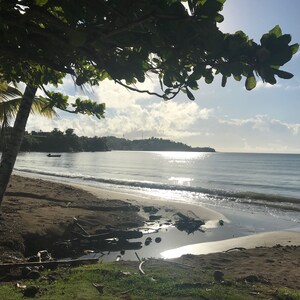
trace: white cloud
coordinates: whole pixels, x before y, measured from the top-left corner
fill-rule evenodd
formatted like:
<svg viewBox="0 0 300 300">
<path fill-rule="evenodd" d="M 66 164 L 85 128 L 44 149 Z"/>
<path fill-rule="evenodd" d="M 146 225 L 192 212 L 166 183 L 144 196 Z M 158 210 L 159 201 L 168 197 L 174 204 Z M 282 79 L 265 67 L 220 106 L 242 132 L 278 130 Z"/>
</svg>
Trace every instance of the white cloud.
<svg viewBox="0 0 300 300">
<path fill-rule="evenodd" d="M 281 88 L 282 86 L 281 84 L 277 83 L 273 85 L 262 81 L 260 80 L 258 80 L 255 88 L 256 89 L 267 88 L 265 89 L 276 88 Z"/>
<path fill-rule="evenodd" d="M 223 120 L 219 120 L 219 123 L 228 125 L 241 127 L 244 126 L 249 126 L 254 130 L 256 130 L 264 132 L 275 131 L 288 130 L 292 135 L 296 135 L 300 133 L 300 124 L 295 124 L 283 122 L 279 120 L 270 118 L 269 116 L 265 115 L 256 115 L 255 117 L 246 119 L 237 119 Z"/>
<path fill-rule="evenodd" d="M 254 117 L 247 119 L 236 119 L 224 120 L 220 120 L 218 121 L 222 124 L 226 124 L 236 126 L 245 126 L 249 125 L 250 126 L 254 129 L 257 129 L 261 131 L 268 131 L 269 129 L 268 123 L 269 123 L 268 117 L 265 115 L 258 115 Z"/>
<path fill-rule="evenodd" d="M 183 103 L 179 103 L 175 100 L 165 101 L 156 97 L 129 91 L 117 85 L 110 81 L 103 81 L 99 87 L 94 87 L 93 93 L 94 98 L 89 95 L 92 99 L 106 103 L 107 111 L 105 119 L 99 120 L 91 117 L 80 115 L 69 115 L 65 113 L 59 113 L 62 117 L 49 120 L 36 116 L 31 116 L 28 123 L 27 128 L 29 132 L 33 130 L 51 131 L 56 127 L 63 131 L 69 128 L 74 128 L 77 135 L 98 136 L 110 135 L 121 136 L 129 136 L 132 138 L 141 137 L 141 133 L 145 133 L 145 136 L 156 136 L 177 139 L 188 136 L 192 136 L 197 134 L 189 128 L 199 120 L 207 120 L 213 113 L 213 109 L 200 108 L 196 102 L 186 101 Z M 153 91 L 157 87 L 155 81 L 147 79 L 143 88 Z M 73 87 L 73 81 L 69 79 L 63 88 L 64 93 Z M 82 90 L 76 90 L 70 98 L 73 102 L 76 97 L 81 96 Z"/>
</svg>

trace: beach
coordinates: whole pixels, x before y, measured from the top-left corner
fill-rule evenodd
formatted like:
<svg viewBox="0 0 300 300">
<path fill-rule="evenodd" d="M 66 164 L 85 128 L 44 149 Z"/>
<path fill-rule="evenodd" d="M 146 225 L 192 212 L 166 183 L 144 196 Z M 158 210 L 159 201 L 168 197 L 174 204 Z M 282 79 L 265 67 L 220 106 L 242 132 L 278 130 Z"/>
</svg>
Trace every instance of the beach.
<svg viewBox="0 0 300 300">
<path fill-rule="evenodd" d="M 128 230 L 135 228 L 144 227 L 149 215 L 143 208 L 148 207 L 154 207 L 160 217 L 156 223 L 168 221 L 172 224 L 178 212 L 197 220 L 202 219 L 208 227 L 203 226 L 201 234 L 210 236 L 205 243 L 193 247 L 186 245 L 169 251 L 177 252 L 177 255 L 165 255 L 165 259 L 179 257 L 178 253 L 185 254 L 177 260 L 202 265 L 204 261 L 213 268 L 225 270 L 239 274 L 262 274 L 274 277 L 279 283 L 284 279 L 285 285 L 295 288 L 299 288 L 299 259 L 300 233 L 296 230 L 284 230 L 276 232 L 253 234 L 249 236 L 236 238 L 222 238 L 218 236 L 218 241 L 213 241 L 213 232 L 222 232 L 230 222 L 226 217 L 220 213 L 207 208 L 180 203 L 172 203 L 151 198 L 134 196 L 127 193 L 122 193 L 81 185 L 80 188 L 70 185 L 26 177 L 13 176 L 2 206 L 0 247 L 1 251 L 1 261 L 6 263 L 24 260 L 24 256 L 33 255 L 35 251 L 48 249 L 55 241 L 70 238 L 70 227 L 74 222 L 74 216 L 90 235 L 105 230 Z M 222 226 L 217 222 L 221 220 L 225 222 Z M 181 249 L 186 247 L 192 247 L 189 249 Z M 157 234 L 164 236 L 162 232 Z M 188 253 L 195 255 L 185 255 Z"/>
</svg>

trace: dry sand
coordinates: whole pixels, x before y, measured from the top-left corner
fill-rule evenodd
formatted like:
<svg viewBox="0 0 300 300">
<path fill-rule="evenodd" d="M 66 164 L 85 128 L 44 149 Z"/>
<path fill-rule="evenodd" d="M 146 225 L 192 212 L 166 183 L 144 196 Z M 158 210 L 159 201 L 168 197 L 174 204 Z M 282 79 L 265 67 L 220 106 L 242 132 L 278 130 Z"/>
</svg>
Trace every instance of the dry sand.
<svg viewBox="0 0 300 300">
<path fill-rule="evenodd" d="M 0 261 L 8 262 L 29 252 L 43 247 L 61 237 L 67 236 L 69 227 L 74 217 L 78 218 L 87 230 L 92 233 L 100 229 L 111 228 L 130 228 L 141 225 L 143 221 L 143 217 L 136 212 L 143 206 L 153 205 L 161 207 L 160 213 L 164 212 L 172 217 L 177 210 L 208 221 L 213 220 L 226 219 L 223 215 L 208 209 L 190 205 L 166 202 L 161 202 L 153 198 L 146 198 L 83 186 L 81 190 L 73 186 L 36 179 L 13 176 L 11 183 L 4 200 L 0 222 Z M 178 261 L 201 267 L 208 266 L 213 269 L 221 269 L 238 275 L 247 274 L 264 274 L 264 276 L 273 278 L 272 282 L 291 287 L 299 288 L 300 247 L 289 247 L 260 248 L 235 252 L 210 254 L 197 256 L 189 255 L 178 259 Z M 280 232 L 268 233 L 216 242 L 202 243 L 201 249 L 196 252 L 188 250 L 192 253 L 198 254 L 202 253 L 222 251 L 236 247 L 255 248 L 255 246 L 269 246 L 278 244 L 299 245 L 300 240 L 298 232 Z"/>
<path fill-rule="evenodd" d="M 286 231 L 278 231 L 274 232 L 268 232 L 251 235 L 237 238 L 228 239 L 220 241 L 202 243 L 191 245 L 189 245 L 166 251 L 161 254 L 164 258 L 170 259 L 179 257 L 186 254 L 199 255 L 228 251 L 230 249 L 237 248 L 241 248 L 250 249 L 258 247 L 273 247 L 277 245 L 288 246 L 300 246 L 300 232 Z"/>
</svg>

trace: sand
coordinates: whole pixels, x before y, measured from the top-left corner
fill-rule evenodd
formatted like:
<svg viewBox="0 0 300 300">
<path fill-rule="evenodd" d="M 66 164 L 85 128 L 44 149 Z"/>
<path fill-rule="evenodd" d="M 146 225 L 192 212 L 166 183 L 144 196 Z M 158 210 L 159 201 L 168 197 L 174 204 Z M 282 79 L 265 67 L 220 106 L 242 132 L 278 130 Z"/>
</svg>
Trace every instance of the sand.
<svg viewBox="0 0 300 300">
<path fill-rule="evenodd" d="M 160 208 L 159 213 L 164 214 L 164 218 L 173 218 L 175 213 L 179 211 L 195 218 L 205 220 L 208 227 L 214 227 L 220 219 L 229 222 L 224 215 L 209 209 L 198 206 L 162 201 L 158 198 L 127 194 L 81 185 L 79 190 L 78 185 L 68 185 L 44 180 L 13 176 L 2 206 L 2 215 L 0 221 L 0 262 L 12 262 L 48 245 L 60 238 L 67 238 L 70 233 L 70 227 L 73 223 L 73 217 L 77 218 L 89 233 L 94 233 L 103 229 L 126 229 L 141 226 L 147 217 L 143 211 L 143 207 L 151 205 Z M 191 246 L 184 246 L 169 252 L 165 257 L 171 258 L 181 256 L 177 254 L 198 254 L 184 256 L 177 260 L 197 266 L 209 265 L 213 269 L 229 270 L 238 276 L 249 274 L 263 274 L 268 277 L 272 276 L 278 284 L 284 283 L 289 287 L 299 288 L 300 246 L 300 233 L 296 231 L 280 231 L 258 234 L 244 237 L 204 243 Z M 234 252 L 220 253 L 234 247 L 253 249 Z M 278 244 L 289 246 L 287 247 L 271 247 Z M 214 252 L 218 253 L 197 256 L 199 254 L 206 254 Z M 299 245 L 293 248 L 292 245 Z"/>
<path fill-rule="evenodd" d="M 288 231 L 281 231 L 261 233 L 242 237 L 235 238 L 212 242 L 200 243 L 192 245 L 189 245 L 166 251 L 161 253 L 162 257 L 168 259 L 177 258 L 183 255 L 189 254 L 196 255 L 201 255 L 205 254 L 221 252 L 225 252 L 230 249 L 239 248 L 252 249 L 258 247 L 273 247 L 277 245 L 288 246 L 300 246 L 300 232 L 295 232 L 286 230 Z"/>
</svg>

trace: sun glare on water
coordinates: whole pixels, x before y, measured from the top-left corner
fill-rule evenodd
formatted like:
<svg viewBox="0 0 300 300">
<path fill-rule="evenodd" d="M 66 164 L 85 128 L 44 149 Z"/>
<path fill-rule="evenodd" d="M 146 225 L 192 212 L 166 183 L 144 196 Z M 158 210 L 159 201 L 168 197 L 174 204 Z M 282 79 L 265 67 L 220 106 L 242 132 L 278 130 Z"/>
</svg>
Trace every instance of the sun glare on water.
<svg viewBox="0 0 300 300">
<path fill-rule="evenodd" d="M 192 160 L 202 160 L 208 158 L 211 154 L 212 153 L 200 152 L 183 152 L 168 151 L 164 152 L 157 152 L 157 154 L 158 154 L 164 158 L 167 159 L 173 160 L 177 162 L 181 161 L 182 162 L 188 162 Z"/>
</svg>

